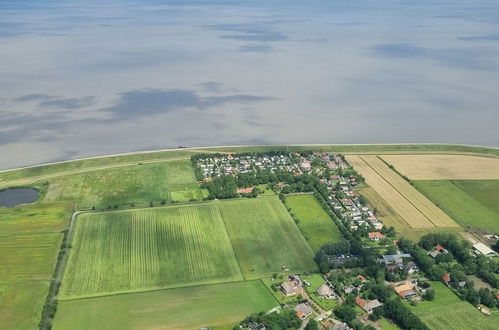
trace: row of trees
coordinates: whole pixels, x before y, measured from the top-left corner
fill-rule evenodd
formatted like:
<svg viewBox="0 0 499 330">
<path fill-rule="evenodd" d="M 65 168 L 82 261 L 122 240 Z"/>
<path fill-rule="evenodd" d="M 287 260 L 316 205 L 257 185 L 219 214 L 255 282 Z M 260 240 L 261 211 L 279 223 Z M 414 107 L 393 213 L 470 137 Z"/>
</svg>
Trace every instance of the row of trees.
<svg viewBox="0 0 499 330">
<path fill-rule="evenodd" d="M 253 322 L 258 324 L 263 323 L 267 329 L 272 330 L 279 330 L 296 329 L 300 328 L 302 322 L 301 321 L 293 310 L 283 310 L 279 313 L 273 312 L 274 313 L 267 314 L 263 312 L 257 313 L 252 314 L 245 319 L 233 328 L 235 330 L 240 330 L 240 325 L 244 327 L 248 324 Z"/>
</svg>

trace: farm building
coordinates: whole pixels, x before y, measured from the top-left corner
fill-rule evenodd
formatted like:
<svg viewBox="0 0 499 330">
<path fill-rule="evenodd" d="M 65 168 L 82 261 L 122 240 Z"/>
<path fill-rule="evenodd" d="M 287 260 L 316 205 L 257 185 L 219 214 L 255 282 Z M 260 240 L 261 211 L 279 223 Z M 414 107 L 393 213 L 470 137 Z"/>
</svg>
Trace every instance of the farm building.
<svg viewBox="0 0 499 330">
<path fill-rule="evenodd" d="M 481 254 L 487 257 L 492 257 L 497 255 L 497 253 L 483 243 L 479 242 L 479 243 L 474 244 L 473 247 L 475 254 Z"/>
</svg>

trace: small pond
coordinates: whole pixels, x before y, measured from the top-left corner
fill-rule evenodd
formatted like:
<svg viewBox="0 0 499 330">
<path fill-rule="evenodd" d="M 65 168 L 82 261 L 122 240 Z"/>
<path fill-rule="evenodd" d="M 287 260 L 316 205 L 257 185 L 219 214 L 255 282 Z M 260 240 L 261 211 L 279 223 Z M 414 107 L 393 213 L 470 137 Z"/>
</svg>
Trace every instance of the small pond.
<svg viewBox="0 0 499 330">
<path fill-rule="evenodd" d="M 23 204 L 31 203 L 37 200 L 39 194 L 38 190 L 31 188 L 11 188 L 4 190 L 0 191 L 0 207 L 12 207 Z"/>
</svg>

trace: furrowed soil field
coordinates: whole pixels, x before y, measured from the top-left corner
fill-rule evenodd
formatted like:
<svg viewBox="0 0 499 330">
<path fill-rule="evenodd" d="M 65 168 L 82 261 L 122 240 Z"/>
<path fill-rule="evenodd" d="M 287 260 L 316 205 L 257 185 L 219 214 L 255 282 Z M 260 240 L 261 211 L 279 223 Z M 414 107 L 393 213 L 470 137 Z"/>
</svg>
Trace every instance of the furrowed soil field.
<svg viewBox="0 0 499 330">
<path fill-rule="evenodd" d="M 168 202 L 172 200 L 182 201 L 192 199 L 203 199 L 203 193 L 198 187 L 191 164 L 188 159 L 168 162 L 128 166 L 94 171 L 57 177 L 49 179 L 49 188 L 45 197 L 45 201 L 58 201 L 63 200 L 75 202 L 76 209 L 104 208 L 118 206 L 128 206 L 132 204 L 140 204 L 159 203 L 163 201 Z"/>
<path fill-rule="evenodd" d="M 336 225 L 312 194 L 301 194 L 299 195 L 290 195 L 285 197 L 286 205 L 299 221 L 297 225 L 302 232 L 305 238 L 309 243 L 314 251 L 318 251 L 322 245 L 343 240 L 343 238 L 339 230 Z"/>
<path fill-rule="evenodd" d="M 120 292 L 141 291 L 161 288 L 242 280 L 242 276 L 221 216 L 215 203 L 198 204 L 137 210 L 81 214 L 78 218 L 72 242 L 72 246 L 61 289 L 61 296 L 67 298 L 71 297 L 100 295 Z"/>
<path fill-rule="evenodd" d="M 435 299 L 432 301 L 423 301 L 414 306 L 407 304 L 415 314 L 419 316 L 424 323 L 432 330 L 440 330 L 455 329 L 460 330 L 477 329 L 492 329 L 496 328 L 495 323 L 492 318 L 484 315 L 470 304 L 461 300 L 449 289 L 439 282 L 430 282 L 432 287 L 435 291 Z"/>
<path fill-rule="evenodd" d="M 445 180 L 431 181 L 414 181 L 415 186 L 426 196 L 462 225 L 476 227 L 491 232 L 499 232 L 499 181 L 495 180 L 455 180 L 449 181 Z"/>
<path fill-rule="evenodd" d="M 171 289 L 155 291 L 67 301 L 60 301 L 54 324 L 54 330 L 72 329 L 77 330 L 94 329 L 198 329 L 204 326 L 231 329 L 238 322 L 253 312 L 267 311 L 279 304 L 260 281 L 245 281 Z"/>
<path fill-rule="evenodd" d="M 37 327 L 41 317 L 41 311 L 47 295 L 50 281 L 52 277 L 64 230 L 69 222 L 71 208 L 69 204 L 37 204 L 27 205 L 11 208 L 0 208 L 0 309 L 1 329 L 33 329 Z"/>
<path fill-rule="evenodd" d="M 392 165 L 401 173 L 407 176 L 412 180 L 442 180 L 455 179 L 459 180 L 464 179 L 499 179 L 499 158 L 491 157 L 484 157 L 464 155 L 379 155 L 383 160 Z"/>
<path fill-rule="evenodd" d="M 254 199 L 244 199 L 225 201 L 218 204 L 242 271 L 245 279 L 251 279 L 269 276 L 282 271 L 283 266 L 291 272 L 298 273 L 317 269 L 314 259 L 314 253 L 304 238 L 284 206 L 276 196 Z"/>
<path fill-rule="evenodd" d="M 411 228 L 418 229 L 459 228 L 458 224 L 424 196 L 384 163 L 376 156 L 369 156 L 347 156 L 347 159 L 356 170 L 365 177 L 367 183 L 398 213 Z"/>
</svg>

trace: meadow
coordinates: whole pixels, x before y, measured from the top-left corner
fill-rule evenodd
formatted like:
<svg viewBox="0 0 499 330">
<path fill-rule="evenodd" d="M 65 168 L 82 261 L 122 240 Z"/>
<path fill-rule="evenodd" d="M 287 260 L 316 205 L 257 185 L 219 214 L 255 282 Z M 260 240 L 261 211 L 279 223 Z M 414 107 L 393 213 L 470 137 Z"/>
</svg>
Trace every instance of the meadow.
<svg viewBox="0 0 499 330">
<path fill-rule="evenodd" d="M 231 329 L 238 322 L 251 313 L 270 310 L 279 304 L 260 281 L 252 281 L 236 282 L 171 289 L 94 298 L 63 301 L 59 302 L 59 309 L 54 322 L 54 329 L 72 329 L 76 330 L 93 329 L 198 329 L 204 326 Z"/>
<path fill-rule="evenodd" d="M 307 194 L 300 194 L 298 195 L 290 195 L 285 197 L 285 203 L 287 207 L 291 209 L 291 213 L 295 216 L 298 221 L 297 225 L 314 251 L 318 251 L 322 245 L 329 243 L 337 242 L 343 240 L 343 238 L 337 226 L 329 216 L 313 195 Z"/>
<path fill-rule="evenodd" d="M 380 157 L 388 163 L 392 165 L 401 173 L 407 176 L 412 180 L 458 180 L 471 179 L 475 180 L 486 179 L 499 179 L 499 158 L 495 157 L 490 157 L 463 155 L 381 155 Z"/>
<path fill-rule="evenodd" d="M 304 238 L 284 206 L 277 197 L 264 197 L 255 199 L 244 199 L 224 201 L 218 204 L 245 280 L 271 276 L 274 273 L 279 273 L 283 271 L 283 267 L 288 268 L 290 272 L 298 273 L 317 269 L 314 259 L 314 253 Z"/>
<path fill-rule="evenodd" d="M 192 167 L 189 160 L 177 160 L 158 163 L 126 166 L 61 176 L 49 179 L 49 188 L 45 197 L 45 201 L 74 201 L 76 210 L 90 209 L 94 207 L 98 209 L 118 206 L 145 205 L 151 202 L 157 204 L 173 200 L 180 201 L 187 201 L 191 199 L 201 200 L 204 196 L 203 192 L 198 187 Z"/>
<path fill-rule="evenodd" d="M 69 221 L 71 209 L 69 204 L 58 203 L 48 204 L 35 204 L 19 206 L 14 208 L 0 208 L 0 318 L 2 322 L 0 327 L 6 329 L 32 329 L 36 328 L 41 317 L 41 311 L 47 295 L 49 286 L 53 273 L 63 235 L 62 231 L 66 228 Z"/>
<path fill-rule="evenodd" d="M 499 180 L 454 180 L 450 181 L 446 180 L 432 180 L 430 181 L 414 181 L 414 185 L 433 202 L 462 225 L 475 227 L 492 232 L 499 232 Z"/>
<path fill-rule="evenodd" d="M 366 178 L 366 183 L 371 187 L 392 207 L 411 228 L 418 229 L 459 228 L 458 224 L 406 181 L 384 163 L 376 156 L 346 156 L 349 163 L 361 174 Z"/>
<path fill-rule="evenodd" d="M 477 309 L 467 302 L 461 300 L 448 288 L 440 282 L 431 281 L 431 286 L 435 293 L 435 299 L 432 301 L 425 301 L 417 303 L 415 306 L 407 305 L 430 329 L 435 330 L 458 329 L 466 330 L 467 329 L 495 329 L 493 320 L 483 314 Z"/>
<path fill-rule="evenodd" d="M 204 203 L 191 205 L 111 212 L 87 213 L 78 216 L 72 242 L 73 247 L 70 253 L 60 294 L 64 298 L 101 295 L 113 293 L 139 291 L 180 286 L 242 280 L 242 276 L 221 216 L 215 203 Z"/>
</svg>

